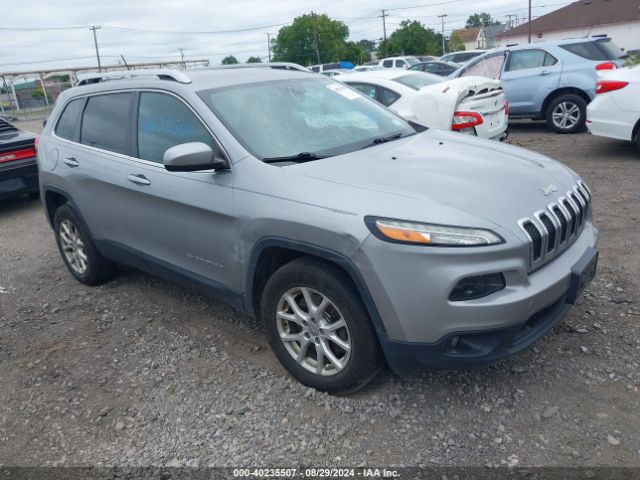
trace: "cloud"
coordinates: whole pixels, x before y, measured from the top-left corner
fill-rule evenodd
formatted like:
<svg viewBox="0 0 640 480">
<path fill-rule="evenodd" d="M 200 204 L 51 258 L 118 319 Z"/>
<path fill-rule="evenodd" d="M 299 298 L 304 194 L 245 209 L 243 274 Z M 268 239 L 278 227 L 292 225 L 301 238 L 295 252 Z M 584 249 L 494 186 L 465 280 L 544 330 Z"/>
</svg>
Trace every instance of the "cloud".
<svg viewBox="0 0 640 480">
<path fill-rule="evenodd" d="M 90 24 L 104 26 L 97 33 L 103 64 L 114 64 L 123 54 L 129 63 L 157 60 L 181 59 L 179 49 L 183 49 L 186 59 L 208 59 L 217 65 L 224 56 L 232 54 L 242 61 L 251 56 L 267 57 L 266 32 L 276 35 L 279 27 L 230 33 L 189 33 L 246 29 L 290 22 L 297 16 L 313 11 L 341 19 L 349 26 L 352 40 L 364 39 L 377 40 L 382 36 L 381 8 L 388 9 L 387 34 L 391 33 L 403 19 L 415 19 L 436 30 L 440 30 L 439 14 L 447 14 L 445 32 L 463 26 L 468 16 L 479 11 L 489 11 L 495 18 L 505 21 L 508 14 L 526 15 L 526 4 L 513 0 L 485 0 L 480 8 L 477 2 L 469 0 L 408 0 L 402 3 L 379 0 L 324 1 L 320 0 L 282 0 L 275 2 L 260 0 L 213 1 L 207 0 L 110 0 L 106 2 L 88 2 L 84 0 L 27 0 L 22 4 L 3 9 L 1 27 L 18 27 L 31 28 L 80 26 L 84 28 L 57 30 L 0 30 L 0 73 L 77 66 L 95 66 L 95 52 Z M 551 5 L 534 9 L 536 15 L 545 13 L 567 3 L 551 0 Z M 132 31 L 136 29 L 184 33 L 147 33 Z M 432 5 L 419 8 L 397 9 L 422 4 Z"/>
</svg>

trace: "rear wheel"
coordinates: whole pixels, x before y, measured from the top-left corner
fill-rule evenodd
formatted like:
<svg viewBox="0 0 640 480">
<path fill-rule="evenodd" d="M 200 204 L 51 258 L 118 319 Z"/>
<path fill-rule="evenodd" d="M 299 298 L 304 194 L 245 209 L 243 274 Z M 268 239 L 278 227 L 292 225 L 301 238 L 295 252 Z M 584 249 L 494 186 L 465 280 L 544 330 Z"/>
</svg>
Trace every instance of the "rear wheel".
<svg viewBox="0 0 640 480">
<path fill-rule="evenodd" d="M 636 132 L 635 140 L 634 143 L 638 153 L 640 153 L 640 128 L 638 128 Z"/>
<path fill-rule="evenodd" d="M 112 278 L 115 271 L 115 264 L 108 260 L 99 253 L 75 210 L 68 204 L 64 204 L 56 210 L 54 217 L 54 226 L 57 244 L 61 255 L 65 264 L 73 276 L 82 283 L 89 285 L 98 285 Z"/>
<path fill-rule="evenodd" d="M 313 259 L 303 257 L 286 264 L 274 273 L 266 284 L 261 300 L 261 314 L 273 351 L 290 374 L 305 385 L 334 394 L 349 394 L 363 387 L 375 376 L 382 366 L 382 356 L 377 337 L 362 301 L 350 282 L 340 271 L 331 266 Z"/>
<path fill-rule="evenodd" d="M 546 115 L 546 121 L 549 128 L 556 133 L 575 133 L 584 127 L 586 120 L 586 108 L 587 104 L 583 98 L 576 94 L 565 94 L 552 99 L 547 108 Z"/>
</svg>

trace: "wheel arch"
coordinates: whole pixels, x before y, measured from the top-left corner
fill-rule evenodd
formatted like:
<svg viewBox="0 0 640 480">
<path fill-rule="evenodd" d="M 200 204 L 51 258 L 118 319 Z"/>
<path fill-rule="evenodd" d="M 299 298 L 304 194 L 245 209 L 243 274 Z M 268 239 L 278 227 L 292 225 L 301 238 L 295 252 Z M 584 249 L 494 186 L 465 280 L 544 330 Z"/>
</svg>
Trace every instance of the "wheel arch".
<svg viewBox="0 0 640 480">
<path fill-rule="evenodd" d="M 639 140 L 640 130 L 640 119 L 638 119 L 638 120 L 633 128 L 631 137 L 631 141 L 637 141 L 640 145 L 640 138 Z"/>
<path fill-rule="evenodd" d="M 386 333 L 385 329 L 378 311 L 364 279 L 355 265 L 348 257 L 336 251 L 305 242 L 277 237 L 266 237 L 256 243 L 252 251 L 248 265 L 245 283 L 245 309 L 247 313 L 259 317 L 259 305 L 262 292 L 270 275 L 276 270 L 285 264 L 302 256 L 313 257 L 329 264 L 341 271 L 351 282 L 358 293 L 366 309 L 378 335 Z"/>
<path fill-rule="evenodd" d="M 46 214 L 50 225 L 53 226 L 54 217 L 57 209 L 66 203 L 73 205 L 71 198 L 65 191 L 53 186 L 47 185 L 43 187 L 44 195 L 44 202 Z"/>
<path fill-rule="evenodd" d="M 561 87 L 549 93 L 543 102 L 540 114 L 543 118 L 546 117 L 548 107 L 552 100 L 562 95 L 567 94 L 575 94 L 579 96 L 584 99 L 587 104 L 592 100 L 588 93 L 581 89 L 576 87 Z"/>
</svg>

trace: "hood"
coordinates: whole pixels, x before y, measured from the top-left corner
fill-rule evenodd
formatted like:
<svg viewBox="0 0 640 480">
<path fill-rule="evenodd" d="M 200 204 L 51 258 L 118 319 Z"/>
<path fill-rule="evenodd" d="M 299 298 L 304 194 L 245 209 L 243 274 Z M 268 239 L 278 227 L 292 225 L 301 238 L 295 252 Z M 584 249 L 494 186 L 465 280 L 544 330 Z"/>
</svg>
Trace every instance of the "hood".
<svg viewBox="0 0 640 480">
<path fill-rule="evenodd" d="M 335 208 L 347 208 L 363 214 L 387 216 L 418 221 L 428 221 L 452 224 L 450 219 L 437 218 L 438 208 L 428 208 L 435 205 L 443 206 L 449 214 L 452 209 L 512 229 L 520 218 L 531 215 L 536 211 L 544 208 L 575 185 L 578 178 L 569 168 L 547 157 L 521 148 L 456 133 L 430 129 L 424 133 L 348 154 L 316 161 L 285 167 L 290 173 L 332 183 L 323 187 L 324 191 L 332 192 L 330 200 L 336 202 Z M 554 185 L 557 191 L 548 196 L 542 191 Z"/>
<path fill-rule="evenodd" d="M 453 115 L 459 103 L 480 93 L 485 93 L 494 90 L 501 89 L 501 81 L 483 77 L 467 76 L 423 87 L 414 98 L 412 104 L 412 110 L 417 121 L 431 127 L 450 131 Z"/>
</svg>

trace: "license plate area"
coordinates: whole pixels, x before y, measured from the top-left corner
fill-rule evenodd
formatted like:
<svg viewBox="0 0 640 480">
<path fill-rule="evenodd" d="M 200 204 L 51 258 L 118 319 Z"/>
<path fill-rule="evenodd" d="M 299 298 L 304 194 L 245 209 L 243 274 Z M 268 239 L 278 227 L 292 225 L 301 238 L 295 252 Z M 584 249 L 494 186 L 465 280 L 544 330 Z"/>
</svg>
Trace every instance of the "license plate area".
<svg viewBox="0 0 640 480">
<path fill-rule="evenodd" d="M 577 263 L 571 268 L 571 281 L 566 300 L 567 303 L 574 304 L 579 296 L 593 279 L 596 273 L 598 258 L 598 251 L 593 248 L 589 248 Z"/>
</svg>

